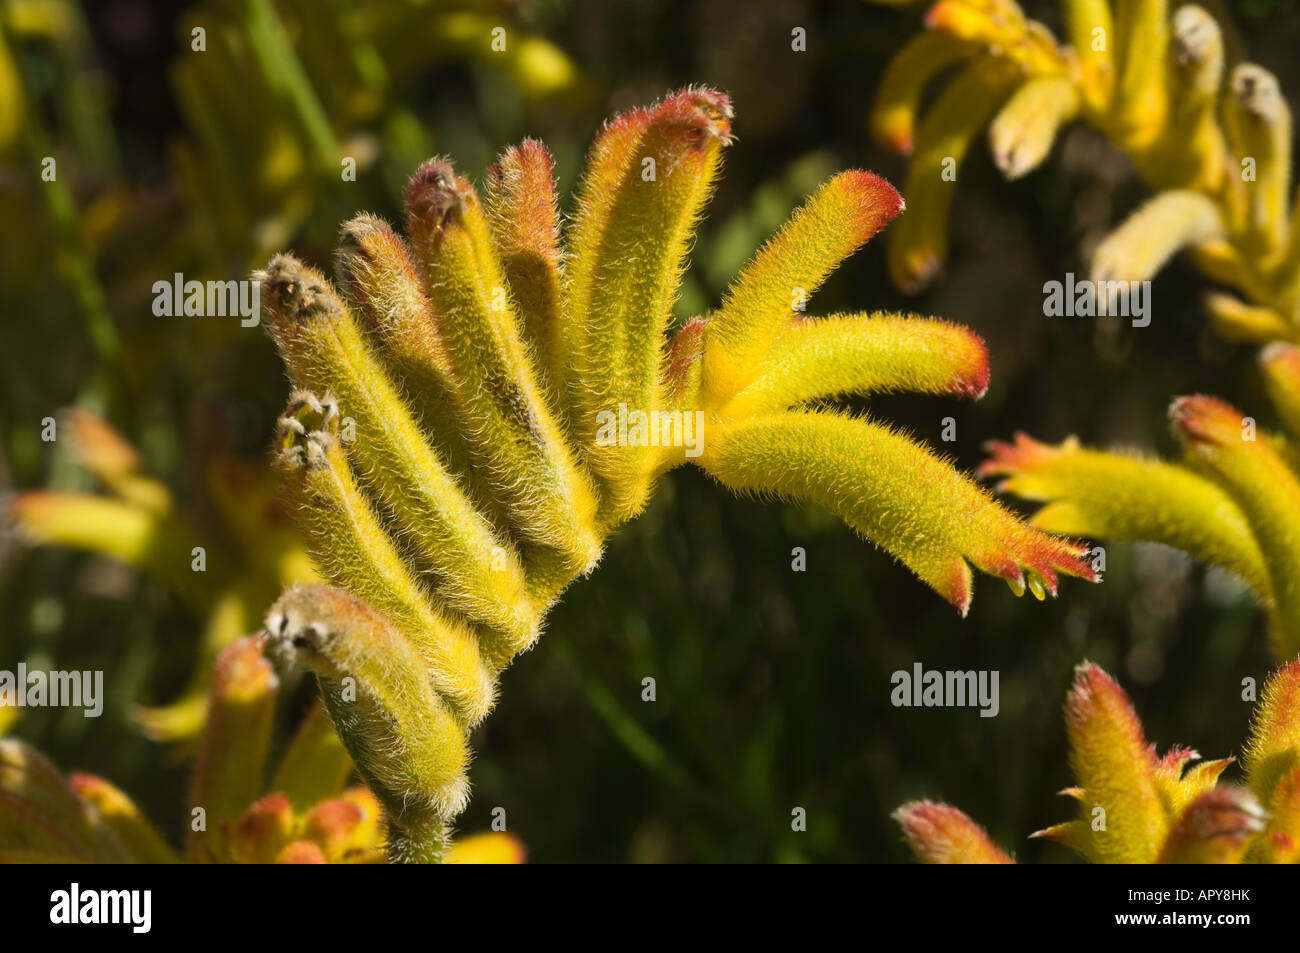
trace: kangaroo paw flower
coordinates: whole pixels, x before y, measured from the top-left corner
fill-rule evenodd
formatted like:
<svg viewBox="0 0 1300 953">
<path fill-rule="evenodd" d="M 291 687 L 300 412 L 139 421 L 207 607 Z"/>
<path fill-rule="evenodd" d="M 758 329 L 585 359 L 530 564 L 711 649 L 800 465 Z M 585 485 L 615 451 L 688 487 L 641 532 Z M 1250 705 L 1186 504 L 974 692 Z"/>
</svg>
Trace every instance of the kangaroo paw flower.
<svg viewBox="0 0 1300 953">
<path fill-rule="evenodd" d="M 1263 601 L 1272 599 L 1266 563 L 1246 517 L 1232 496 L 1213 481 L 1180 466 L 1131 454 L 1109 453 L 1083 448 L 1072 438 L 1055 447 L 1018 432 L 1011 443 L 992 441 L 986 445 L 990 456 L 976 471 L 982 477 L 1001 477 L 997 490 L 1046 504 L 1031 517 L 1032 524 L 1048 532 L 1094 539 L 1122 539 L 1160 542 L 1181 549 L 1203 561 L 1229 569 L 1249 582 Z"/>
<path fill-rule="evenodd" d="M 1287 656 L 1300 649 L 1300 476 L 1289 464 L 1281 440 L 1256 430 L 1254 421 L 1224 402 L 1209 397 L 1195 396 L 1176 399 L 1168 410 L 1174 433 L 1187 449 L 1190 458 L 1201 467 L 1232 496 L 1248 520 L 1268 568 L 1276 611 L 1278 646 Z"/>
<path fill-rule="evenodd" d="M 874 314 L 834 316 L 809 320 L 793 319 L 773 346 L 761 376 L 726 403 L 724 412 L 735 416 L 785 409 L 822 399 L 849 395 L 899 391 L 979 398 L 986 392 L 990 376 L 987 347 L 981 338 L 968 329 L 941 321 L 897 315 Z"/>
<path fill-rule="evenodd" d="M 919 290 L 939 272 L 947 253 L 946 220 L 955 187 L 955 170 L 971 140 L 985 124 L 995 164 L 1011 180 L 1042 163 L 1063 127 L 1076 120 L 1090 125 L 1127 153 L 1154 198 L 1097 247 L 1092 265 L 1093 278 L 1099 282 L 1148 280 L 1182 247 L 1194 248 L 1196 264 L 1211 280 L 1228 284 L 1248 299 L 1239 308 L 1211 297 L 1210 316 L 1227 335 L 1262 343 L 1300 338 L 1300 231 L 1290 187 L 1292 118 L 1276 78 L 1257 64 L 1242 63 L 1227 71 L 1224 31 L 1209 10 L 1193 4 L 1172 6 L 1164 0 L 1061 0 L 1068 48 L 1060 47 L 1046 26 L 1027 17 L 1015 1 L 937 0 L 924 15 L 928 30 L 902 46 L 886 69 L 871 121 L 872 136 L 887 146 L 912 155 L 903 192 L 912 210 L 890 237 L 889 258 L 892 280 L 907 293 Z M 928 106 L 921 109 L 922 94 L 939 73 L 961 62 Z"/>
<path fill-rule="evenodd" d="M 989 141 L 995 164 L 1007 179 L 1014 180 L 1037 168 L 1047 157 L 1060 127 L 1074 118 L 1081 106 L 1079 91 L 1067 77 L 1048 76 L 1029 80 L 1014 93 L 989 126 Z"/>
<path fill-rule="evenodd" d="M 835 269 L 903 210 L 903 201 L 895 189 L 872 172 L 844 172 L 827 182 L 757 254 L 730 286 L 720 309 L 707 321 L 703 375 L 705 392 L 720 401 L 742 390 L 754 377 L 800 308 Z"/>
<path fill-rule="evenodd" d="M 870 171 L 843 171 L 817 190 L 737 276 L 717 310 L 673 328 L 672 316 L 693 235 L 731 139 L 732 105 L 720 92 L 693 86 L 607 123 L 590 150 L 573 221 L 561 230 L 551 157 L 537 141 L 508 149 L 488 172 L 484 197 L 442 157 L 418 168 L 405 192 L 406 241 L 374 216 L 359 215 L 344 226 L 337 262 L 343 293 L 295 258 L 278 255 L 259 276 L 267 291 L 271 331 L 296 389 L 277 425 L 275 463 L 286 499 L 329 587 L 296 588 L 284 595 L 265 624 L 276 653 L 317 673 L 328 712 L 353 760 L 383 801 L 394 859 L 438 860 L 446 847 L 445 828 L 466 797 L 467 733 L 491 708 L 497 673 L 538 636 L 543 614 L 573 580 L 591 569 L 610 533 L 645 507 L 657 479 L 676 466 L 693 461 L 730 488 L 822 503 L 967 612 L 973 568 L 1001 576 L 1018 592 L 1055 593 L 1060 573 L 1096 579 L 1081 545 L 1034 530 L 929 451 L 887 427 L 805 407 L 850 395 L 902 390 L 978 399 L 989 385 L 988 350 L 977 334 L 944 322 L 884 313 L 808 317 L 805 303 L 837 267 L 903 210 L 898 191 Z M 276 858 L 333 859 L 336 849 L 295 829 L 292 840 L 274 845 Z M 294 762 L 312 796 L 343 760 L 325 751 L 318 766 L 309 746 Z M 1013 70 L 994 63 L 984 78 L 1009 91 Z M 1047 49 L 1039 32 L 1016 54 L 1029 63 Z M 946 147 L 923 126 L 922 150 Z M 295 809 L 310 797 L 294 789 Z"/>
<path fill-rule="evenodd" d="M 1086 547 L 1039 533 L 997 504 L 983 489 L 968 481 L 920 445 L 884 426 L 827 412 L 789 412 L 715 426 L 706 436 L 706 449 L 700 461 L 705 471 L 733 490 L 814 502 L 829 509 L 862 535 L 896 557 L 965 615 L 972 601 L 972 566 L 1033 590 L 1038 599 L 1057 590 L 1058 571 L 1095 581 L 1099 576 L 1085 560 Z"/>
<path fill-rule="evenodd" d="M 312 586 L 289 590 L 269 611 L 265 631 L 269 651 L 288 664 L 305 667 L 316 675 L 330 713 L 357 767 L 383 803 L 391 823 L 390 845 L 394 855 L 403 860 L 439 859 L 445 847 L 445 824 L 462 809 L 468 797 L 467 765 L 470 756 L 463 728 L 433 691 L 418 655 L 392 623 L 356 597 L 328 587 Z"/>
<path fill-rule="evenodd" d="M 537 629 L 523 598 L 524 580 L 518 558 L 436 455 L 410 413 L 397 388 L 368 349 L 348 309 L 320 275 L 287 256 L 277 256 L 260 278 L 268 289 L 272 331 L 297 387 L 311 392 L 331 394 L 355 421 L 356 438 L 348 448 L 399 529 L 403 540 L 415 551 L 421 570 L 430 572 L 454 608 L 500 633 L 504 640 L 523 646 L 531 643 Z"/>
<path fill-rule="evenodd" d="M 896 152 L 909 155 L 913 149 L 917 119 L 922 97 L 928 83 L 943 70 L 975 55 L 979 50 L 978 44 L 957 39 L 944 32 L 926 31 L 911 39 L 890 62 L 879 84 L 870 118 L 870 132 L 879 144 Z"/>
<path fill-rule="evenodd" d="M 1219 208 L 1204 195 L 1190 191 L 1170 191 L 1162 193 L 1149 201 L 1101 243 L 1094 253 L 1091 268 L 1093 281 L 1102 287 L 1111 282 L 1138 282 L 1148 280 L 1179 250 L 1220 238 L 1224 233 L 1224 225 Z"/>
<path fill-rule="evenodd" d="M 1014 864 L 1011 857 L 993 843 L 983 829 L 962 812 L 948 805 L 927 801 L 917 801 L 905 804 L 896 810 L 892 816 L 900 825 L 908 844 L 922 862 L 937 864 Z"/>
<path fill-rule="evenodd" d="M 1029 835 L 1058 843 L 1097 863 L 1291 863 L 1299 856 L 1300 806 L 1300 720 L 1300 662 L 1293 662 L 1267 679 L 1244 760 L 1250 789 L 1217 782 L 1232 758 L 1206 762 L 1187 768 L 1200 755 L 1188 748 L 1175 746 L 1162 758 L 1157 757 L 1126 694 L 1108 674 L 1089 662 L 1078 666 L 1065 708 L 1071 767 L 1077 783 L 1061 792 L 1077 803 L 1080 817 Z M 894 813 L 920 860 L 936 863 L 995 862 L 997 848 L 988 842 L 985 832 L 954 807 L 930 802 L 912 802 Z"/>
</svg>

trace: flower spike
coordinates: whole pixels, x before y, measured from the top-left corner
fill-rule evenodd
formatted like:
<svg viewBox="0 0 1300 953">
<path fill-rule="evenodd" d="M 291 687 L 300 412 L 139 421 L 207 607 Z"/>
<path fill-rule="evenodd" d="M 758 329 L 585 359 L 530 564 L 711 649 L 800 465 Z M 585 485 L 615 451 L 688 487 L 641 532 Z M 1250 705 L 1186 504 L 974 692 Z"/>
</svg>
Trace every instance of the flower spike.
<svg viewBox="0 0 1300 953">
<path fill-rule="evenodd" d="M 545 611 L 574 579 L 591 569 L 610 533 L 644 509 L 660 476 L 691 462 L 733 490 L 821 504 L 896 558 L 965 614 L 970 609 L 974 569 L 1005 578 L 1016 593 L 1055 594 L 1061 573 L 1096 580 L 1085 546 L 1043 533 L 1012 514 L 938 455 L 889 427 L 824 406 L 844 396 L 903 391 L 978 399 L 989 386 L 989 352 L 977 334 L 942 321 L 878 312 L 810 317 L 806 302 L 837 267 L 904 209 L 898 191 L 872 172 L 850 169 L 822 186 L 739 274 L 716 311 L 670 326 L 691 240 L 731 140 L 732 108 L 724 93 L 691 86 L 610 121 L 591 148 L 572 224 L 560 230 L 551 157 L 537 141 L 508 149 L 488 172 L 484 196 L 443 157 L 419 167 L 406 190 L 406 240 L 368 214 L 345 224 L 337 260 L 342 296 L 319 274 L 286 254 L 263 271 L 274 336 L 296 389 L 277 427 L 275 464 L 285 496 L 329 586 L 291 588 L 267 616 L 266 637 L 276 658 L 316 673 L 328 713 L 354 762 L 384 805 L 393 858 L 425 862 L 446 855 L 446 830 L 467 797 L 468 732 L 490 710 L 500 671 L 536 640 Z M 333 807 L 261 844 L 259 812 L 248 815 L 250 851 L 284 860 L 329 861 L 351 837 L 346 808 Z M 333 771 L 340 759 L 327 753 L 306 783 Z M 922 149 L 936 146 L 923 126 Z"/>
</svg>

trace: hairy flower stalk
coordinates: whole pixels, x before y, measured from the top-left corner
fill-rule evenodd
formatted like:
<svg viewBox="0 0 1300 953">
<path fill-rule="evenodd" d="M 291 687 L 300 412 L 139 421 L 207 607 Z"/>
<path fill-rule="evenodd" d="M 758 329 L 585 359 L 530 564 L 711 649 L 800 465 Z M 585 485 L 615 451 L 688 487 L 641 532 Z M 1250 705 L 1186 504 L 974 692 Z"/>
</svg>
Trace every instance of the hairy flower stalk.
<svg viewBox="0 0 1300 953">
<path fill-rule="evenodd" d="M 818 406 L 841 396 L 900 390 L 978 398 L 988 386 L 988 356 L 982 340 L 963 328 L 923 318 L 873 313 L 808 317 L 805 302 L 835 269 L 903 209 L 899 193 L 871 172 L 846 171 L 827 182 L 741 272 L 716 312 L 673 327 L 672 313 L 694 232 L 731 140 L 731 102 L 712 89 L 688 88 L 607 123 L 592 146 L 571 226 L 561 233 L 550 155 L 535 140 L 507 150 L 488 172 L 484 198 L 445 158 L 426 161 L 406 187 L 406 240 L 371 215 L 346 223 L 337 258 L 341 295 L 315 270 L 285 254 L 261 272 L 272 332 L 295 390 L 278 426 L 275 460 L 284 492 L 328 586 L 291 588 L 269 611 L 264 634 L 277 656 L 316 673 L 333 723 L 390 820 L 389 856 L 406 862 L 442 859 L 449 825 L 467 798 L 468 731 L 488 713 L 500 670 L 535 642 L 545 611 L 571 582 L 593 568 L 610 533 L 644 509 L 663 473 L 691 461 L 733 491 L 820 503 L 901 562 L 965 614 L 971 603 L 973 566 L 1043 598 L 1063 573 L 1095 580 L 1084 546 L 1034 530 L 917 441 L 880 423 Z"/>
<path fill-rule="evenodd" d="M 1245 786 L 1217 783 L 1234 758 L 1199 762 L 1198 752 L 1176 745 L 1161 758 L 1147 738 L 1126 693 L 1105 671 L 1087 662 L 1079 666 L 1064 709 L 1074 785 L 1060 792 L 1078 803 L 1079 818 L 1029 835 L 1061 843 L 1095 863 L 1293 863 L 1300 859 L 1300 661 L 1294 661 L 1269 676 L 1257 707 L 1250 737 L 1242 756 Z M 894 814 L 917 858 L 928 863 L 1006 863 L 1012 861 L 975 822 L 953 806 L 923 800 L 902 805 Z"/>
<path fill-rule="evenodd" d="M 389 851 L 400 860 L 431 860 L 440 858 L 444 845 L 443 820 L 460 812 L 468 797 L 468 748 L 464 729 L 438 695 L 422 661 L 403 632 L 359 598 L 329 587 L 298 587 L 280 598 L 267 621 L 267 635 L 271 650 L 290 663 L 298 664 L 317 675 L 326 706 L 357 766 L 394 821 L 389 832 Z"/>
<path fill-rule="evenodd" d="M 882 145 L 911 156 L 905 191 L 914 213 L 890 236 L 889 263 L 896 285 L 916 291 L 935 277 L 947 253 L 947 212 L 953 193 L 949 164 L 960 161 L 986 124 L 993 161 L 1008 179 L 1018 179 L 1044 162 L 1064 125 L 1077 119 L 1095 128 L 1132 157 L 1139 175 L 1157 195 L 1095 248 L 1090 268 L 1095 281 L 1141 281 L 1151 278 L 1175 252 L 1189 248 L 1204 273 L 1240 295 L 1216 294 L 1205 302 L 1215 326 L 1224 336 L 1263 343 L 1276 338 L 1300 342 L 1300 209 L 1291 194 L 1291 114 L 1274 76 L 1259 65 L 1244 63 L 1226 70 L 1222 30 L 1212 13 L 1191 3 L 1174 8 L 1162 0 L 1062 0 L 1068 44 L 1060 45 L 1045 26 L 1026 17 L 1014 0 L 940 0 L 925 13 L 925 30 L 900 50 L 883 77 L 871 119 L 871 132 Z M 961 67 L 923 113 L 923 94 L 931 81 L 953 65 Z"/>
</svg>

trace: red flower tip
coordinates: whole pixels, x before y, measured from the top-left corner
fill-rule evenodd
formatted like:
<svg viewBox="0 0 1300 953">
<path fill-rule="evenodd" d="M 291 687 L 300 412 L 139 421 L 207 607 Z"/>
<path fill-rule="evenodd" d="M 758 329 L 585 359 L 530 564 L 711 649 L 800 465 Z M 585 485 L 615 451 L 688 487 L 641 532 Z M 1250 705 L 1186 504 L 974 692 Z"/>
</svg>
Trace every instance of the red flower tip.
<svg viewBox="0 0 1300 953">
<path fill-rule="evenodd" d="M 1267 367 L 1276 366 L 1286 367 L 1290 374 L 1300 375 L 1300 347 L 1281 341 L 1274 341 L 1265 346 L 1259 353 L 1258 358 L 1260 364 Z"/>
<path fill-rule="evenodd" d="M 1159 759 L 1159 768 L 1175 779 L 1180 779 L 1185 765 L 1192 761 L 1200 760 L 1201 756 L 1199 752 L 1192 748 L 1180 745 L 1174 745 L 1163 758 Z"/>
<path fill-rule="evenodd" d="M 1014 862 L 1009 856 L 990 840 L 985 830 L 960 810 L 947 804 L 930 801 L 919 801 L 906 803 L 893 812 L 892 817 L 901 827 L 908 842 L 922 860 L 932 863 L 964 863 L 1009 864 Z"/>
<path fill-rule="evenodd" d="M 425 161 L 416 171 L 404 190 L 404 205 L 410 223 L 440 228 L 457 217 L 463 210 L 466 203 L 474 198 L 475 193 L 468 181 L 456 173 L 450 161 L 442 157 L 435 157 Z"/>
<path fill-rule="evenodd" d="M 1219 398 L 1202 395 L 1194 395 L 1177 398 L 1171 404 L 1168 412 L 1172 427 L 1176 435 L 1193 445 L 1210 446 L 1229 446 L 1242 440 L 1244 416 L 1239 410 Z"/>
<path fill-rule="evenodd" d="M 981 477 L 1012 475 L 1031 468 L 1035 465 L 1058 457 L 1078 443 L 1073 436 L 1059 447 L 1038 441 L 1023 432 L 1017 432 L 1011 442 L 992 440 L 985 442 L 984 448 L 989 457 L 977 467 L 976 474 Z"/>
<path fill-rule="evenodd" d="M 1065 708 L 1067 720 L 1076 725 L 1084 724 L 1101 710 L 1108 708 L 1122 713 L 1129 730 L 1134 738 L 1141 739 L 1143 734 L 1141 725 L 1125 691 L 1103 668 L 1085 660 L 1075 668 L 1075 679 L 1067 696 Z"/>
<path fill-rule="evenodd" d="M 343 799 L 331 799 L 319 803 L 310 810 L 304 819 L 303 826 L 303 836 L 316 841 L 324 846 L 328 846 L 338 841 L 344 840 L 365 820 L 365 813 L 359 805 Z"/>
<path fill-rule="evenodd" d="M 958 610 L 962 618 L 967 617 L 973 598 L 973 586 L 971 569 L 964 559 L 958 557 L 949 575 L 949 579 L 941 594 Z"/>
<path fill-rule="evenodd" d="M 860 244 L 866 242 L 905 209 L 905 201 L 895 187 L 882 177 L 870 171 L 853 169 L 839 173 L 831 181 L 834 186 L 855 199 L 855 204 L 850 225 L 855 231 L 855 243 Z"/>
<path fill-rule="evenodd" d="M 327 864 L 326 856 L 318 845 L 310 841 L 300 840 L 289 844 L 277 855 L 276 862 L 280 864 Z"/>
<path fill-rule="evenodd" d="M 517 145 L 508 147 L 496 162 L 490 165 L 486 172 L 486 181 L 494 186 L 500 187 L 511 173 L 526 168 L 539 168 L 549 175 L 553 174 L 554 165 L 552 155 L 541 140 L 526 138 Z"/>
<path fill-rule="evenodd" d="M 980 568 L 986 572 L 1017 583 L 1023 585 L 1024 581 L 1023 569 L 1018 561 L 1004 552 L 996 551 L 981 561 Z"/>
<path fill-rule="evenodd" d="M 680 126 L 696 137 L 696 146 L 702 146 L 710 137 L 720 139 L 726 144 L 731 142 L 731 123 L 734 113 L 730 99 L 725 93 L 706 87 L 689 86 L 679 91 L 670 94 L 650 108 L 650 123 Z"/>
<path fill-rule="evenodd" d="M 979 400 L 987 393 L 991 376 L 989 353 L 987 343 L 979 336 L 973 333 L 968 336 L 975 351 L 970 365 L 962 371 L 954 381 L 954 393 L 975 400 Z"/>
</svg>

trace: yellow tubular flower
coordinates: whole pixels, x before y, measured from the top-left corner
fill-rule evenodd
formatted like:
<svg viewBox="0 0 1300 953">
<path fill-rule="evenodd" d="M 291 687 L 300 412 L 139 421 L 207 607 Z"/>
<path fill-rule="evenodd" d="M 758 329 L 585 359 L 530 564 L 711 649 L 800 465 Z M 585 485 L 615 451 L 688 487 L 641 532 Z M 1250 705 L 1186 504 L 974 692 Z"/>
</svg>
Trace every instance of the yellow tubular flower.
<svg viewBox="0 0 1300 953">
<path fill-rule="evenodd" d="M 866 172 L 845 172 L 829 180 L 758 253 L 728 289 L 721 308 L 705 325 L 706 346 L 703 358 L 703 387 L 708 399 L 717 403 L 746 388 L 759 372 L 763 362 L 809 298 L 842 261 L 855 252 L 903 209 L 899 195 L 878 177 Z"/>
<path fill-rule="evenodd" d="M 1253 342 L 1274 339 L 1293 339 L 1300 335 L 1300 327 L 1294 325 L 1272 308 L 1249 304 L 1231 295 L 1219 293 L 1209 293 L 1204 296 L 1204 305 L 1217 332 L 1228 340 Z"/>
<path fill-rule="evenodd" d="M 1245 180 L 1244 217 L 1233 224 L 1242 230 L 1244 246 L 1253 253 L 1268 258 L 1280 250 L 1287 236 L 1291 154 L 1291 113 L 1275 77 L 1261 67 L 1251 64 L 1240 64 L 1232 71 L 1229 81 L 1229 93 L 1224 104 L 1224 119 L 1229 142 L 1236 156 L 1252 164 L 1254 176 Z"/>
<path fill-rule="evenodd" d="M 892 279 L 904 290 L 915 290 L 931 281 L 947 255 L 947 220 L 957 181 L 957 171 L 972 141 L 1013 89 L 1019 77 L 1019 68 L 1003 59 L 983 57 L 964 68 L 921 120 L 915 152 L 909 167 L 903 192 L 913 211 L 899 223 L 887 250 Z"/>
<path fill-rule="evenodd" d="M 1279 652 L 1284 658 L 1300 651 L 1300 476 L 1289 465 L 1278 439 L 1257 431 L 1254 421 L 1226 403 L 1213 398 L 1196 396 L 1176 399 L 1169 409 L 1174 433 L 1186 447 L 1190 458 L 1203 468 L 1233 496 L 1250 523 L 1268 567 L 1278 622 L 1276 633 Z"/>
<path fill-rule="evenodd" d="M 468 797 L 468 750 L 463 729 L 437 697 L 425 675 L 423 665 L 402 632 L 359 599 L 341 591 L 320 586 L 292 588 L 269 611 L 265 629 L 269 650 L 290 664 L 299 664 L 316 674 L 330 713 L 355 763 L 396 823 L 391 835 L 393 852 L 402 860 L 438 860 L 445 846 L 445 823 L 462 809 Z"/>
<path fill-rule="evenodd" d="M 687 89 L 650 109 L 636 110 L 612 122 L 592 150 L 576 238 L 579 244 L 600 233 L 604 242 L 572 260 L 566 279 L 563 332 L 574 373 L 569 379 L 572 430 L 580 442 L 592 440 L 602 413 L 617 412 L 621 405 L 650 414 L 665 408 L 663 344 L 691 238 L 720 168 L 723 148 L 730 142 L 732 108 L 727 97 L 707 89 Z M 654 474 L 643 455 L 629 447 L 599 445 L 588 450 L 588 465 L 601 480 L 612 519 L 619 523 L 639 512 L 648 500 Z M 611 145 L 616 142 L 622 153 L 610 162 Z M 613 200 L 585 196 L 608 191 Z"/>
<path fill-rule="evenodd" d="M 1008 179 L 1019 177 L 1045 159 L 1060 128 L 1076 117 L 1096 128 L 1131 156 L 1140 179 L 1158 193 L 1148 205 L 1101 243 L 1093 263 L 1094 278 L 1149 279 L 1179 248 L 1192 247 L 1197 265 L 1212 279 L 1239 291 L 1247 300 L 1240 304 L 1216 295 L 1205 299 L 1215 326 L 1229 337 L 1260 343 L 1300 339 L 1300 201 L 1289 201 L 1291 116 L 1274 77 L 1258 65 L 1241 63 L 1226 77 L 1224 35 L 1214 16 L 1196 4 L 1172 8 L 1160 0 L 1062 0 L 1070 50 L 1061 50 L 1043 24 L 1028 19 L 1012 0 L 938 0 L 923 18 L 930 31 L 907 43 L 890 64 L 871 119 L 873 135 L 884 145 L 909 154 L 915 127 L 917 144 L 904 192 L 913 211 L 890 239 L 891 278 L 905 292 L 917 291 L 937 275 L 946 252 L 944 224 L 953 193 L 934 174 L 936 163 L 960 158 L 962 148 L 992 115 L 977 66 L 994 62 L 1009 67 L 1018 90 L 993 118 L 988 137 L 996 165 Z M 917 119 L 921 90 L 939 68 L 964 59 L 971 62 Z M 913 66 L 918 72 L 911 84 L 900 77 Z M 922 139 L 942 146 L 927 152 Z"/>
<path fill-rule="evenodd" d="M 1015 862 L 991 841 L 986 832 L 962 812 L 947 805 L 928 801 L 905 803 L 891 815 L 899 823 L 910 846 L 923 862 L 938 864 L 1009 864 Z"/>
<path fill-rule="evenodd" d="M 1094 252 L 1091 269 L 1091 279 L 1099 284 L 1116 281 L 1138 282 L 1150 279 L 1178 250 L 1219 239 L 1226 231 L 1217 205 L 1201 193 L 1184 190 L 1164 192 L 1151 199 L 1105 239 Z"/>
<path fill-rule="evenodd" d="M 406 191 L 407 223 L 424 277 L 433 317 L 448 354 L 451 387 L 463 420 L 475 421 L 466 435 L 487 483 L 508 514 L 512 529 L 533 543 L 559 548 L 576 571 L 586 571 L 598 556 L 600 546 L 594 525 L 595 497 L 586 475 L 579 471 L 546 402 L 530 356 L 522 340 L 522 327 L 475 190 L 444 161 L 434 158 L 417 171 Z"/>
<path fill-rule="evenodd" d="M 348 309 L 319 274 L 287 256 L 278 256 L 259 277 L 267 291 L 272 330 L 296 387 L 320 394 L 331 394 L 338 402 L 340 415 L 354 418 L 358 436 L 348 447 L 401 529 L 403 539 L 415 547 L 421 567 L 431 572 L 448 603 L 517 644 L 526 645 L 535 637 L 536 623 L 522 597 L 523 577 L 517 554 L 500 539 L 490 521 L 479 512 L 429 444 L 400 395 L 366 345 Z"/>
<path fill-rule="evenodd" d="M 871 314 L 837 316 L 808 320 L 791 320 L 771 351 L 761 376 L 725 403 L 726 414 L 738 416 L 782 409 L 830 397 L 898 391 L 961 396 L 977 399 L 987 390 L 989 375 L 987 347 L 982 340 L 968 329 L 941 321 L 901 315 Z"/>
<path fill-rule="evenodd" d="M 913 151 L 916 124 L 922 96 L 929 82 L 946 68 L 973 56 L 980 50 L 978 44 L 956 38 L 944 32 L 926 31 L 911 39 L 891 61 L 880 81 L 870 119 L 870 133 L 878 143 L 906 156 Z"/>
<path fill-rule="evenodd" d="M 965 615 L 972 599 L 972 566 L 1007 579 L 1022 590 L 1026 584 L 1041 598 L 1044 590 L 1056 593 L 1057 570 L 1095 580 L 1097 574 L 1081 559 L 1085 548 L 1037 534 L 920 445 L 887 427 L 833 413 L 785 412 L 732 423 L 720 421 L 706 437 L 706 450 L 700 461 L 706 471 L 732 490 L 813 501 L 831 510 L 855 530 L 896 557 Z M 956 517 L 938 528 L 926 512 L 937 507 Z"/>
<path fill-rule="evenodd" d="M 1080 65 L 1083 96 L 1090 110 L 1100 113 L 1109 105 L 1115 82 L 1115 66 L 1111 47 L 1112 17 L 1109 0 L 1063 0 L 1064 16 L 1067 37 Z"/>
<path fill-rule="evenodd" d="M 989 129 L 989 139 L 995 164 L 1008 180 L 1014 180 L 1033 170 L 1046 159 L 1060 127 L 1075 117 L 1082 105 L 1075 83 L 1066 77 L 1048 76 L 1030 79 L 1013 94 L 994 119 Z"/>
<path fill-rule="evenodd" d="M 1101 668 L 1086 662 L 1077 667 L 1065 709 L 1071 766 L 1077 784 L 1060 791 L 1078 804 L 1080 818 L 1029 835 L 1060 843 L 1095 863 L 1291 863 L 1300 855 L 1295 836 L 1300 830 L 1300 723 L 1300 662 L 1293 662 L 1267 679 L 1244 760 L 1250 789 L 1217 782 L 1233 758 L 1205 761 L 1188 767 L 1201 756 L 1189 748 L 1174 745 L 1162 758 L 1145 740 L 1143 728 L 1124 690 Z M 905 804 L 894 813 L 915 856 L 924 863 L 1006 863 L 1007 857 L 972 819 L 947 804 L 924 801 Z"/>
<path fill-rule="evenodd" d="M 1157 763 L 1144 738 L 1142 726 L 1123 690 L 1100 667 L 1084 664 L 1076 670 L 1076 681 L 1066 701 L 1066 720 L 1071 770 L 1078 783 L 1081 820 L 1070 823 L 1067 837 L 1051 828 L 1040 835 L 1072 845 L 1081 842 L 1084 853 L 1094 862 L 1146 863 L 1155 862 L 1170 827 L 1155 775 Z M 1101 817 L 1100 825 L 1091 822 Z"/>
<path fill-rule="evenodd" d="M 404 629 L 428 672 L 431 683 L 464 722 L 475 725 L 485 717 L 493 702 L 492 674 L 479 652 L 478 639 L 462 625 L 435 612 L 427 603 L 428 596 L 412 578 L 398 552 L 356 484 L 339 445 L 337 411 L 331 400 L 319 401 L 310 395 L 296 394 L 280 423 L 282 448 L 276 459 L 291 503 L 296 506 L 299 524 L 326 579 L 353 591 Z M 496 664 L 500 668 L 522 645 L 494 646 Z"/>
<path fill-rule="evenodd" d="M 1177 166 L 1169 176 L 1187 187 L 1214 194 L 1220 189 L 1226 169 L 1226 143 L 1216 115 L 1217 100 L 1224 69 L 1223 36 L 1213 16 L 1201 7 L 1188 5 L 1179 8 L 1172 19 L 1169 52 L 1169 72 L 1171 91 L 1171 119 L 1160 147 L 1161 160 Z"/>
<path fill-rule="evenodd" d="M 1115 0 L 1114 28 L 1116 48 L 1117 80 L 1114 96 L 1114 120 L 1120 144 L 1126 148 L 1141 148 L 1151 144 L 1158 136 L 1167 117 L 1168 101 L 1165 83 L 1164 63 L 1169 36 L 1167 0 Z"/>
<path fill-rule="evenodd" d="M 1152 459 L 1085 449 L 1074 438 L 1052 447 L 1019 432 L 1012 443 L 989 442 L 990 458 L 976 471 L 982 476 L 1002 476 L 997 490 L 1046 504 L 1030 520 L 1044 531 L 1091 538 L 1153 541 L 1178 548 L 1205 562 L 1227 568 L 1247 581 L 1266 605 L 1271 599 L 1271 586 L 1264 558 L 1245 515 L 1232 497 L 1216 483 L 1179 466 Z"/>
<path fill-rule="evenodd" d="M 1178 464 L 1082 449 L 1073 437 L 1055 448 L 1018 433 L 1013 443 L 991 442 L 989 459 L 979 468 L 980 475 L 1004 477 L 997 489 L 1047 504 L 1031 519 L 1035 526 L 1051 532 L 1158 542 L 1174 546 L 1207 563 L 1228 569 L 1245 579 L 1268 614 L 1275 648 L 1282 658 L 1300 651 L 1300 496 L 1300 457 L 1293 443 L 1259 429 L 1255 419 L 1212 397 L 1197 396 L 1175 399 L 1169 411 L 1175 434 L 1187 450 L 1185 462 Z M 1300 419 L 1300 349 L 1277 341 L 1259 355 L 1267 390 L 1285 424 L 1294 432 Z"/>
</svg>

